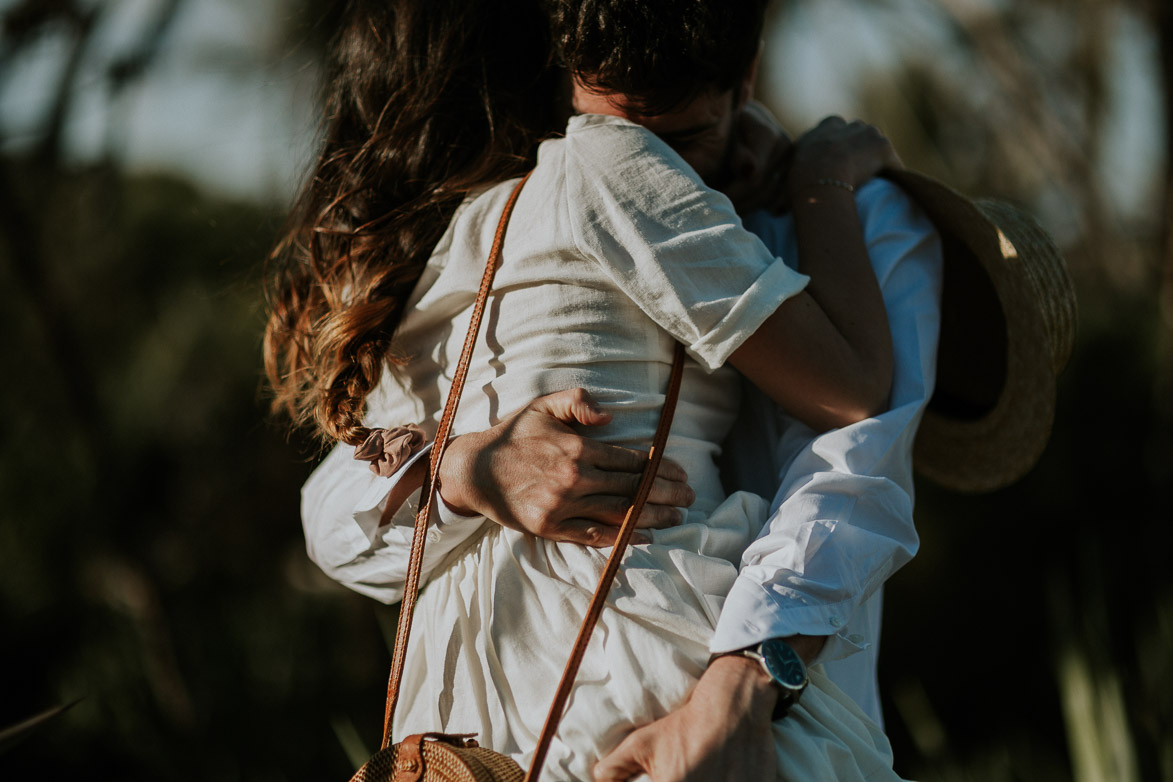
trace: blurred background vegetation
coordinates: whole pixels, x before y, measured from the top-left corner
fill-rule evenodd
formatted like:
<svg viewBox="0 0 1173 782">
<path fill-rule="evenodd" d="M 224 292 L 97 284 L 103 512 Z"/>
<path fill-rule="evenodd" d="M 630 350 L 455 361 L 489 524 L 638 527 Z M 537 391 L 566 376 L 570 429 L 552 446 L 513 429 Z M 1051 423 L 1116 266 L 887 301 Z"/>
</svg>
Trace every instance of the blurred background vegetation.
<svg viewBox="0 0 1173 782">
<path fill-rule="evenodd" d="M 336 4 L 319 0 L 0 0 L 0 343 L 6 368 L 0 392 L 0 778 L 343 780 L 378 735 L 390 611 L 331 584 L 306 560 L 298 518 L 298 491 L 315 454 L 265 418 L 259 356 L 262 263 L 313 148 L 317 67 Z M 888 586 L 882 674 L 888 726 L 903 774 L 938 780 L 1173 780 L 1173 245 L 1170 241 L 1170 161 L 1173 150 L 1173 9 L 1166 0 L 774 0 L 760 94 L 796 132 L 832 112 L 863 117 L 884 127 L 908 163 L 973 194 L 1006 197 L 1032 210 L 1061 243 L 1075 277 L 1081 302 L 1080 336 L 1061 385 L 1055 434 L 1041 465 L 1020 484 L 992 495 L 968 498 L 921 485 L 917 513 L 923 551 Z M 76 701 L 32 730 L 4 730 Z"/>
</svg>

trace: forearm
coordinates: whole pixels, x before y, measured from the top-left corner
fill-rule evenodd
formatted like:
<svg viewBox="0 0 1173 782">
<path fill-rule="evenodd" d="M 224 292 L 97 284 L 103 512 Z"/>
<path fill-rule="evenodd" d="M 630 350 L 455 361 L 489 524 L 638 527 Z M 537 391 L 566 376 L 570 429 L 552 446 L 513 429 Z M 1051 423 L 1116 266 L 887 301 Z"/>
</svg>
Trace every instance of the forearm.
<svg viewBox="0 0 1173 782">
<path fill-rule="evenodd" d="M 426 457 L 421 457 L 413 462 L 399 475 L 397 480 L 389 492 L 380 517 L 380 526 L 389 525 L 410 497 L 421 490 L 427 475 L 428 461 Z"/>
<path fill-rule="evenodd" d="M 893 351 L 888 319 L 876 274 L 872 267 L 853 192 L 833 185 L 810 185 L 797 190 L 793 215 L 798 267 L 811 278 L 804 292 L 787 300 L 731 355 L 730 362 L 776 403 L 816 431 L 826 431 L 862 421 L 887 409 L 893 374 Z"/>
<path fill-rule="evenodd" d="M 854 421 L 877 414 L 886 407 L 893 373 L 893 352 L 888 320 L 876 275 L 871 263 L 853 192 L 832 184 L 809 184 L 795 192 L 792 201 L 798 247 L 798 267 L 811 278 L 806 290 L 832 324 L 840 339 L 830 344 L 835 351 L 824 358 L 836 370 L 837 382 L 830 384 L 842 388 L 842 396 L 837 405 L 844 418 Z"/>
</svg>

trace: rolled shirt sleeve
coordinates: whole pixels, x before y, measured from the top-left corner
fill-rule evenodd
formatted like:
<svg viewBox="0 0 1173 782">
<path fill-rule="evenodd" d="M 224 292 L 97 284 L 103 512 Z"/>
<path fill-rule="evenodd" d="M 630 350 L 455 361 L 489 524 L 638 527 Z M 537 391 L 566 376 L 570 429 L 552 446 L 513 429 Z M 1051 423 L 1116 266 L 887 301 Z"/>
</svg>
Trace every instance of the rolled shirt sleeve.
<svg viewBox="0 0 1173 782">
<path fill-rule="evenodd" d="M 685 345 L 690 355 L 708 371 L 716 370 L 788 298 L 803 290 L 810 279 L 793 269 L 744 228 L 730 201 L 722 194 L 706 187 L 678 154 L 645 128 L 614 117 L 583 115 L 570 120 L 566 148 L 567 206 L 578 251 L 600 263 L 607 275 L 659 326 Z"/>
</svg>

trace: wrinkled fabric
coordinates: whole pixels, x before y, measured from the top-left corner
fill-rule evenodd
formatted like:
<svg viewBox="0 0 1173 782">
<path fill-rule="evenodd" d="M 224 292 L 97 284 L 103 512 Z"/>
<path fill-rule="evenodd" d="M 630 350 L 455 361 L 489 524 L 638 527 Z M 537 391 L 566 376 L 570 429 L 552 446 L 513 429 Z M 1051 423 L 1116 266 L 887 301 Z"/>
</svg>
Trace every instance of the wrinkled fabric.
<svg viewBox="0 0 1173 782">
<path fill-rule="evenodd" d="M 451 557 L 420 595 L 403 681 L 412 683 L 395 716 L 393 734 L 400 737 L 424 729 L 454 733 L 477 732 L 479 742 L 510 755 L 526 767 L 608 551 L 541 541 L 495 525 L 483 526 L 476 541 Z M 634 547 L 628 552 L 585 654 L 572 697 L 546 761 L 544 781 L 590 780 L 594 764 L 634 728 L 667 715 L 683 702 L 706 667 L 710 637 L 724 597 L 738 573 L 727 558 L 748 540 L 769 509 L 759 496 L 742 493 L 732 496 L 704 521 L 664 531 L 653 544 Z M 880 728 L 814 666 L 810 684 L 797 705 L 774 725 L 780 781 L 894 779 L 889 745 Z"/>
<path fill-rule="evenodd" d="M 690 355 L 665 456 L 683 466 L 698 497 L 679 527 L 650 531 L 651 543 L 630 548 L 587 652 L 543 777 L 549 780 L 589 780 L 592 765 L 633 729 L 667 714 L 682 703 L 705 668 L 711 639 L 743 554 L 767 520 L 769 505 L 760 495 L 741 492 L 726 496 L 714 462 L 738 408 L 739 378 L 724 362 L 783 301 L 807 284 L 742 227 L 727 198 L 704 187 L 678 156 L 647 130 L 615 118 L 575 117 L 565 138 L 543 143 L 537 169 L 519 198 L 455 423 L 455 433 L 485 430 L 537 396 L 582 385 L 614 416 L 588 434 L 607 442 L 639 448 L 650 442 L 664 398 L 675 340 L 684 343 Z M 476 517 L 430 527 L 426 583 L 420 594 L 394 729 L 397 736 L 422 731 L 475 732 L 483 744 L 527 762 L 608 551 L 534 538 Z M 412 360 L 391 366 L 369 401 L 371 422 L 418 421 L 431 437 L 448 390 L 498 216 L 513 183 L 504 183 L 465 201 L 442 238 L 407 305 L 394 347 Z M 393 478 L 306 484 L 306 531 L 311 553 L 328 573 L 358 590 L 392 600 L 400 596 L 411 535 L 410 502 L 385 527 L 378 526 L 378 494 Z M 779 750 L 787 754 L 779 779 L 894 779 L 888 745 L 878 727 L 817 671 L 799 706 L 775 726 Z M 339 525 L 317 510 L 356 490 L 370 509 Z"/>
<path fill-rule="evenodd" d="M 709 651 L 727 651 L 792 633 L 828 636 L 822 655 L 828 675 L 877 722 L 882 721 L 876 676 L 883 580 L 915 553 L 918 541 L 913 521 L 912 440 L 933 388 L 942 274 L 940 243 L 929 221 L 893 183 L 877 179 L 857 191 L 857 202 L 867 244 L 887 310 L 894 346 L 894 381 L 889 410 L 876 417 L 818 435 L 788 415 L 750 385 L 742 389 L 743 403 L 723 457 L 726 487 L 775 496 L 772 516 L 743 556 L 740 574 L 726 601 Z M 303 520 L 310 554 L 331 576 L 354 589 L 387 602 L 397 599 L 411 536 L 395 526 L 376 532 L 384 504 L 399 475 L 381 479 L 359 469 L 340 448 L 326 458 L 303 489 Z M 478 523 L 448 512 L 440 500 L 425 554 L 424 573 L 477 529 Z M 757 213 L 745 221 L 772 252 L 792 264 L 798 252 L 792 217 Z M 415 503 L 409 500 L 396 516 L 396 524 L 411 524 Z"/>
</svg>

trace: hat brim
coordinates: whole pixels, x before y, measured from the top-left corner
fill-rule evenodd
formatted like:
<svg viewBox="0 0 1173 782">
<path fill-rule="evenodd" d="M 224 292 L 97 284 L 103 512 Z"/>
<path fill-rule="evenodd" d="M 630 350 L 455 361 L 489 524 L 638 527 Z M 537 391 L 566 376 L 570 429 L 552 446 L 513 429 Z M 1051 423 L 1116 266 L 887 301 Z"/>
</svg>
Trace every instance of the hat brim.
<svg viewBox="0 0 1173 782">
<path fill-rule="evenodd" d="M 925 212 L 941 234 L 945 265 L 937 385 L 921 424 L 914 446 L 914 464 L 918 473 L 952 490 L 981 493 L 1009 485 L 1027 473 L 1038 461 L 1051 434 L 1054 419 L 1056 377 L 1069 356 L 1075 325 L 1075 293 L 1064 262 L 1052 240 L 1028 214 L 999 201 L 972 201 L 933 179 L 903 170 L 886 175 L 902 187 Z"/>
</svg>

